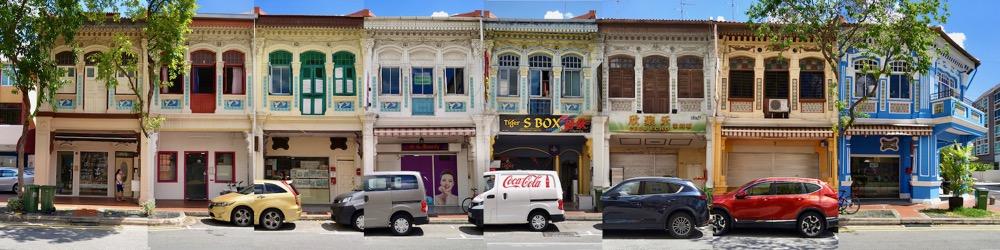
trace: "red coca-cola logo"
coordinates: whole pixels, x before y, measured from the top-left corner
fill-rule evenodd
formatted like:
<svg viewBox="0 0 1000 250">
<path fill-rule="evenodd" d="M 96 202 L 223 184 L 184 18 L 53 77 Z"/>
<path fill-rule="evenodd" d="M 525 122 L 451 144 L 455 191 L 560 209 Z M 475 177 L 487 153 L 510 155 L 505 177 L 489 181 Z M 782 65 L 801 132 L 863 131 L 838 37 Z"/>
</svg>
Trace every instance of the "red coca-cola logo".
<svg viewBox="0 0 1000 250">
<path fill-rule="evenodd" d="M 520 188 L 537 188 L 541 187 L 543 176 L 546 189 L 547 188 L 550 187 L 550 184 L 548 176 L 538 175 L 526 175 L 522 177 L 516 177 L 509 175 L 504 178 L 502 186 L 505 188 L 511 187 Z"/>
</svg>

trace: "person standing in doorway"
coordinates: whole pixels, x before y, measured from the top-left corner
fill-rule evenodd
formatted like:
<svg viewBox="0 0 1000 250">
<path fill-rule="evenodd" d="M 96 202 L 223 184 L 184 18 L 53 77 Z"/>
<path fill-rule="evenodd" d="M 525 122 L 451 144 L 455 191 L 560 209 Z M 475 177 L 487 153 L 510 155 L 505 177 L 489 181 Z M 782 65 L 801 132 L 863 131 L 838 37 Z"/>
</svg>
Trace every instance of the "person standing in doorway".
<svg viewBox="0 0 1000 250">
<path fill-rule="evenodd" d="M 116 201 L 122 201 L 124 200 L 123 196 L 124 190 L 124 174 L 121 168 L 120 168 L 116 170 L 115 177 L 115 195 Z"/>
</svg>

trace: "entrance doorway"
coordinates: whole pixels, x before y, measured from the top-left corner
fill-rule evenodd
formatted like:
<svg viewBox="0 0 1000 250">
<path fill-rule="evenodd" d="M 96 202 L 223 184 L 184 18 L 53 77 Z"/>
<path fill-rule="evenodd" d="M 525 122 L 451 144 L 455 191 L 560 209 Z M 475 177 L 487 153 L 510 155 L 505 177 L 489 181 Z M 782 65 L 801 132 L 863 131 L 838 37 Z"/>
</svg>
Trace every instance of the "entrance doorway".
<svg viewBox="0 0 1000 250">
<path fill-rule="evenodd" d="M 57 153 L 56 184 L 56 193 L 60 195 L 74 195 L 74 187 L 75 181 L 74 174 L 75 170 L 74 157 L 74 152 L 70 151 L 60 151 Z"/>
<path fill-rule="evenodd" d="M 862 198 L 899 198 L 900 188 L 899 178 L 900 174 L 899 157 L 851 157 L 851 165 L 852 193 L 856 196 Z"/>
<path fill-rule="evenodd" d="M 208 198 L 207 191 L 208 187 L 207 172 L 207 152 L 185 152 L 185 159 L 184 163 L 185 173 L 184 196 L 186 200 L 205 200 Z"/>
<path fill-rule="evenodd" d="M 108 152 L 80 152 L 79 184 L 79 188 L 78 195 L 85 196 L 108 196 L 109 183 L 108 172 Z"/>
</svg>

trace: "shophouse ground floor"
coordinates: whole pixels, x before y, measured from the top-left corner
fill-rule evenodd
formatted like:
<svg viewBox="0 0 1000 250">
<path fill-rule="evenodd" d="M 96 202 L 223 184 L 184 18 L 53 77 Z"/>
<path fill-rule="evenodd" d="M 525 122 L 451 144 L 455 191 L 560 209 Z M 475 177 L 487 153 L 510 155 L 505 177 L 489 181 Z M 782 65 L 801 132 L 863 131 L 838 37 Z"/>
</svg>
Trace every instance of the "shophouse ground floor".
<svg viewBox="0 0 1000 250">
<path fill-rule="evenodd" d="M 731 191 L 757 178 L 770 177 L 797 177 L 816 178 L 836 186 L 836 142 L 830 127 L 802 127 L 790 128 L 721 126 L 721 133 L 715 135 L 719 138 L 715 148 L 715 159 L 718 164 L 713 173 L 714 183 L 714 192 L 719 193 Z"/>
</svg>

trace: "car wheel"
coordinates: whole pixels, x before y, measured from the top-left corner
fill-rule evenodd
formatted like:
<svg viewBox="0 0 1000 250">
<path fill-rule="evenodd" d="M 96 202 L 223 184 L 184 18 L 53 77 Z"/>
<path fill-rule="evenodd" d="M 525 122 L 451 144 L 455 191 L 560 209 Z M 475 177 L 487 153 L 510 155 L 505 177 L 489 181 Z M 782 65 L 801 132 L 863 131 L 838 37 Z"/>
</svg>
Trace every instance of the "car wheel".
<svg viewBox="0 0 1000 250">
<path fill-rule="evenodd" d="M 264 212 L 261 217 L 260 225 L 264 226 L 265 229 L 272 230 L 276 230 L 280 228 L 283 224 L 283 217 L 281 213 L 274 209 L 271 209 Z"/>
<path fill-rule="evenodd" d="M 820 236 L 825 230 L 826 224 L 825 226 L 824 218 L 819 214 L 815 212 L 808 212 L 799 216 L 797 223 L 797 227 L 799 231 L 803 236 L 812 238 Z"/>
<path fill-rule="evenodd" d="M 364 230 L 364 222 L 365 218 L 363 213 L 359 213 L 355 215 L 354 214 L 352 221 L 353 221 L 352 226 L 355 230 L 363 232 Z"/>
<path fill-rule="evenodd" d="M 392 231 L 395 235 L 400 236 L 405 235 L 409 235 L 412 230 L 412 220 L 407 216 L 403 214 L 398 214 L 392 217 L 391 222 Z"/>
<path fill-rule="evenodd" d="M 253 220 L 253 214 L 251 210 L 245 207 L 240 207 L 233 211 L 231 217 L 231 222 L 237 226 L 243 227 L 250 226 Z"/>
<path fill-rule="evenodd" d="M 667 230 L 670 235 L 675 238 L 690 238 L 694 233 L 694 224 L 692 216 L 685 213 L 677 213 L 668 218 Z"/>
<path fill-rule="evenodd" d="M 710 221 L 711 227 L 713 231 L 713 235 L 718 236 L 723 235 L 729 232 L 733 225 L 733 218 L 724 211 L 716 209 L 712 211 L 710 215 Z"/>
<path fill-rule="evenodd" d="M 548 227 L 548 223 L 549 219 L 544 213 L 536 212 L 529 215 L 529 228 L 533 231 L 544 231 Z"/>
<path fill-rule="evenodd" d="M 14 184 L 13 185 L 11 191 L 13 193 L 17 193 L 18 191 L 18 184 L 16 183 Z"/>
</svg>

